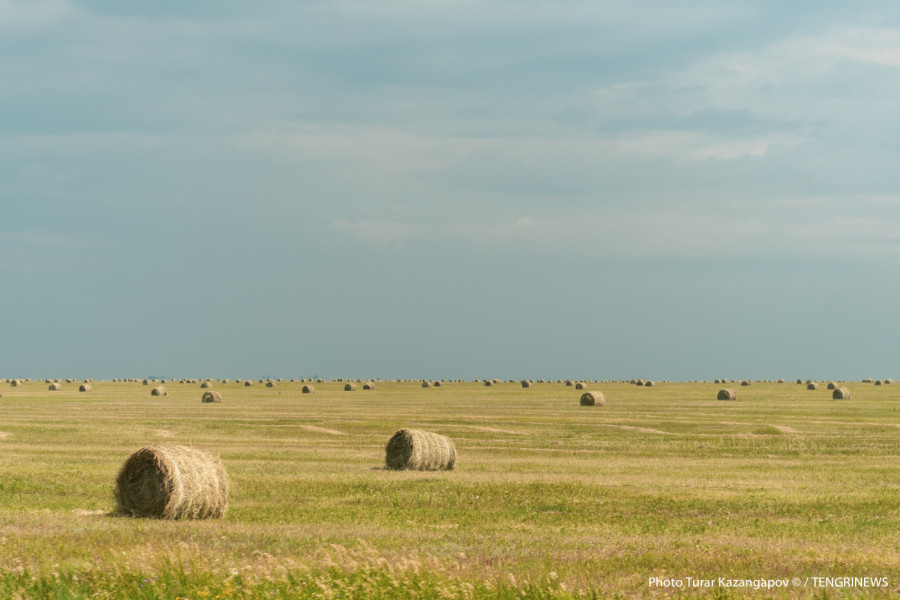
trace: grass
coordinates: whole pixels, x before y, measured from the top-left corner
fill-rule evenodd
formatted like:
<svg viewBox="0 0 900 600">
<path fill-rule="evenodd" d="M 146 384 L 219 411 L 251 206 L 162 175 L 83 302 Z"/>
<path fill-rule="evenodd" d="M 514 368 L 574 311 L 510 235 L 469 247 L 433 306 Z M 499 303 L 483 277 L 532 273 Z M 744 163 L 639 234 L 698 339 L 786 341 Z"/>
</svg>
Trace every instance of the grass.
<svg viewBox="0 0 900 600">
<path fill-rule="evenodd" d="M 650 389 L 621 383 L 595 384 L 608 399 L 605 407 L 580 407 L 580 392 L 560 384 L 499 384 L 451 383 L 442 388 L 420 388 L 420 384 L 379 382 L 374 391 L 344 392 L 342 382 L 318 383 L 316 394 L 300 394 L 301 385 L 285 382 L 274 388 L 213 383 L 224 403 L 202 405 L 200 384 L 167 383 L 168 397 L 150 397 L 151 385 L 94 382 L 94 392 L 80 394 L 75 383 L 51 393 L 43 382 L 4 388 L 0 426 L 0 598 L 478 598 L 663 597 L 674 592 L 648 587 L 649 578 L 728 578 L 887 577 L 888 588 L 789 588 L 779 591 L 685 590 L 681 597 L 882 597 L 900 591 L 900 385 L 849 384 L 853 400 L 832 401 L 830 391 L 791 384 L 757 383 L 739 389 L 737 402 L 716 401 L 716 384 L 660 383 Z M 222 456 L 233 484 L 226 518 L 201 522 L 170 522 L 112 517 L 114 477 L 126 457 L 140 446 L 166 442 L 194 445 Z M 460 454 L 457 471 L 420 473 L 384 471 L 384 444 L 400 427 L 415 427 L 451 436 Z"/>
</svg>

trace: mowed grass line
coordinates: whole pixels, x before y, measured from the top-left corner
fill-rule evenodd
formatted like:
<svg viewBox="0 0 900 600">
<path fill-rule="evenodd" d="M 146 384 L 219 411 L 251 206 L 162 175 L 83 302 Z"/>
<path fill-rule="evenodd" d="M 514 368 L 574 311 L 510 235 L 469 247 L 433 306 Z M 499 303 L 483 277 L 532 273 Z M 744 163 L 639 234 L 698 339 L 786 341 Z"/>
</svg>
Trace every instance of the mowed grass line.
<svg viewBox="0 0 900 600">
<path fill-rule="evenodd" d="M 137 583 L 167 581 L 185 594 L 221 594 L 231 580 L 230 597 L 263 597 L 307 589 L 317 578 L 337 589 L 367 572 L 375 582 L 357 594 L 386 593 L 387 575 L 409 596 L 447 593 L 449 597 L 514 594 L 658 596 L 646 583 L 650 576 L 732 577 L 885 576 L 900 588 L 900 460 L 900 388 L 849 383 L 854 400 L 833 401 L 828 390 L 811 391 L 795 384 L 760 384 L 738 389 L 738 402 L 716 402 L 717 384 L 661 384 L 649 389 L 621 383 L 593 384 L 608 398 L 606 407 L 579 407 L 580 392 L 560 384 L 498 384 L 449 383 L 446 387 L 423 389 L 418 384 L 380 382 L 373 391 L 344 392 L 342 382 L 316 384 L 317 394 L 301 395 L 300 384 L 284 382 L 273 388 L 213 383 L 225 398 L 221 405 L 201 405 L 199 384 L 167 384 L 169 397 L 150 397 L 150 386 L 96 382 L 92 393 L 46 390 L 46 383 L 3 389 L 0 448 L 0 553 L 6 590 L 25 590 L 31 581 L 44 582 L 48 591 L 109 589 L 122 576 L 122 597 L 147 591 Z M 221 521 L 173 523 L 110 517 L 114 477 L 127 455 L 142 445 L 170 442 L 192 445 L 220 454 L 229 471 L 233 490 L 228 515 Z M 459 469 L 449 473 L 396 473 L 383 470 L 385 442 L 397 428 L 412 426 L 452 436 L 460 453 Z M 844 596 L 879 595 L 883 590 L 843 590 Z"/>
</svg>

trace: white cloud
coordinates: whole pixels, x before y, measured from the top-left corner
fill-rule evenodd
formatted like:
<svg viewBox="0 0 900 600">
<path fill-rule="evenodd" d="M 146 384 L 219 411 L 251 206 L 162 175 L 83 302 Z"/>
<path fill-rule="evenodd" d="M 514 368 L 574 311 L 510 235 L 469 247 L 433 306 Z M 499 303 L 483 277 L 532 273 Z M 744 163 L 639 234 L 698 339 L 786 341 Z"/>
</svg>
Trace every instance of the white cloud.
<svg viewBox="0 0 900 600">
<path fill-rule="evenodd" d="M 71 4 L 64 0 L 36 0 L 32 1 L 8 0 L 0 0 L 0 30 L 11 30 L 40 28 L 57 22 L 73 12 Z"/>
</svg>

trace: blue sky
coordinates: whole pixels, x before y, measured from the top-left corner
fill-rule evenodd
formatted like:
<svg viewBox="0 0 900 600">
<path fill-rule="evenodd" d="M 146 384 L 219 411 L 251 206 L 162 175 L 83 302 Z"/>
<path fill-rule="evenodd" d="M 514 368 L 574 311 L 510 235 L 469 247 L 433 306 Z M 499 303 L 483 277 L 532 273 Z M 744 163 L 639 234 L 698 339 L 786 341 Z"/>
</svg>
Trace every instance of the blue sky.
<svg viewBox="0 0 900 600">
<path fill-rule="evenodd" d="M 340 377 L 817 378 L 897 377 L 900 324 L 893 311 L 900 293 L 900 9 L 890 2 L 536 2 L 466 1 L 138 2 L 0 0 L 0 304 L 0 376 Z"/>
</svg>

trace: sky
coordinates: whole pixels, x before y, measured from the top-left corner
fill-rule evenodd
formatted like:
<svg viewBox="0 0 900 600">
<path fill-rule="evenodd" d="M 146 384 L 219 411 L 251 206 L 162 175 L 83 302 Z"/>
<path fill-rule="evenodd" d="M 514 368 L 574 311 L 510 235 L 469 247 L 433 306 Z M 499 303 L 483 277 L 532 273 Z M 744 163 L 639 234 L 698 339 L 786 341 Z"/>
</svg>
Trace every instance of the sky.
<svg viewBox="0 0 900 600">
<path fill-rule="evenodd" d="M 893 2 L 423 0 L 192 1 L 0 0 L 0 377 L 233 377 L 486 378 L 824 379 L 899 378 L 900 192 L 900 7 Z"/>
</svg>

